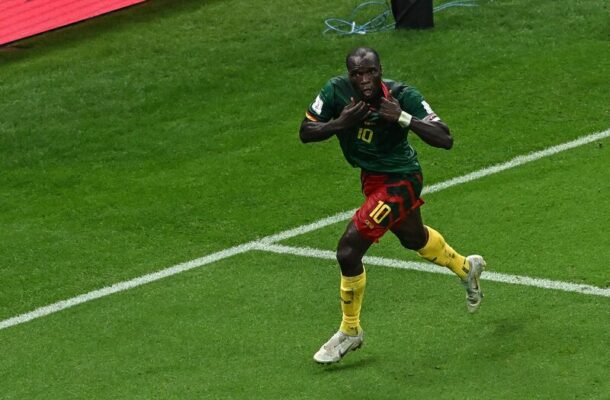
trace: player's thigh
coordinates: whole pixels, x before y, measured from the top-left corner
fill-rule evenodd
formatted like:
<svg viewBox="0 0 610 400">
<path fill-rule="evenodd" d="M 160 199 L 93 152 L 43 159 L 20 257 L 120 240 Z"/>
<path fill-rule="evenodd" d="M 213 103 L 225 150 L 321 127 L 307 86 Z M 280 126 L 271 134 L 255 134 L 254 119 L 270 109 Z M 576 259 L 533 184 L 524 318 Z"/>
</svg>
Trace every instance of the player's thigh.
<svg viewBox="0 0 610 400">
<path fill-rule="evenodd" d="M 422 248 L 425 246 L 427 239 L 426 229 L 423 223 L 419 207 L 410 210 L 409 212 L 400 223 L 391 227 L 391 231 L 397 236 L 403 246 L 409 249 L 417 250 Z"/>
</svg>

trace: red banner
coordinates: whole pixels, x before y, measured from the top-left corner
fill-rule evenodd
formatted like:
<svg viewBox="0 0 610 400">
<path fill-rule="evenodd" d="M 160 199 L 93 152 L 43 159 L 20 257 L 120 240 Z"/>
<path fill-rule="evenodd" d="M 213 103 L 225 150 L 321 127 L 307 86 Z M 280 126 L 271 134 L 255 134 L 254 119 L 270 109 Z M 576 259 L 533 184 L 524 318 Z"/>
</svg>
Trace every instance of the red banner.
<svg viewBox="0 0 610 400">
<path fill-rule="evenodd" d="M 24 38 L 90 18 L 138 3 L 144 2 L 146 0 L 0 0 L 0 45 L 6 44 Z"/>
</svg>

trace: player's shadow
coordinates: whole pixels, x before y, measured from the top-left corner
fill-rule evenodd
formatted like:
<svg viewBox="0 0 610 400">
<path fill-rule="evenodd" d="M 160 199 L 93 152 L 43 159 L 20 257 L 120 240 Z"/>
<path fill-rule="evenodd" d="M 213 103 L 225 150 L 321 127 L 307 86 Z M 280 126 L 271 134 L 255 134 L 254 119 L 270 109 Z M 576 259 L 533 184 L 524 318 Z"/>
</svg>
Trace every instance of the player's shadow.
<svg viewBox="0 0 610 400">
<path fill-rule="evenodd" d="M 370 355 L 362 356 L 357 356 L 356 354 L 352 354 L 350 359 L 346 358 L 337 363 L 326 365 L 316 365 L 319 369 L 318 373 L 321 374 L 338 373 L 342 371 L 351 371 L 368 367 L 375 364 L 377 361 L 374 356 Z M 349 355 L 345 357 L 349 357 Z"/>
<path fill-rule="evenodd" d="M 500 336 L 515 337 L 521 334 L 525 327 L 525 323 L 521 319 L 513 318 L 500 318 L 492 321 L 495 336 Z"/>
</svg>

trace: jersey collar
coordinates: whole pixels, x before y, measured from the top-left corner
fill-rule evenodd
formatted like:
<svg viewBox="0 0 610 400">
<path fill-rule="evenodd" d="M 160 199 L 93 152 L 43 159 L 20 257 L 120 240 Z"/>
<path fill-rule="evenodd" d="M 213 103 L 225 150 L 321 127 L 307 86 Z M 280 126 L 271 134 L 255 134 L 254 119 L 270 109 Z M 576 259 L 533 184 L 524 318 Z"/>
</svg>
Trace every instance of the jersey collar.
<svg viewBox="0 0 610 400">
<path fill-rule="evenodd" d="M 389 89 L 382 80 L 381 85 L 381 87 L 383 95 L 384 98 L 389 99 L 391 95 L 391 93 Z"/>
</svg>

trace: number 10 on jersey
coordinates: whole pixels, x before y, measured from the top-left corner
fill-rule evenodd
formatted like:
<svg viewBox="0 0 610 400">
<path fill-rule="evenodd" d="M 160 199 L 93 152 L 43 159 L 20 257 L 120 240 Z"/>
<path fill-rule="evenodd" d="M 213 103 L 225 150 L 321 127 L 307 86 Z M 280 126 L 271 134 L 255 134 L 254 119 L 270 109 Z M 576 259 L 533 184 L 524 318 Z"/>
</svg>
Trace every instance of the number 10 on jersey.
<svg viewBox="0 0 610 400">
<path fill-rule="evenodd" d="M 373 136 L 373 130 L 366 128 L 360 128 L 358 131 L 357 138 L 367 143 L 371 143 Z"/>
</svg>

